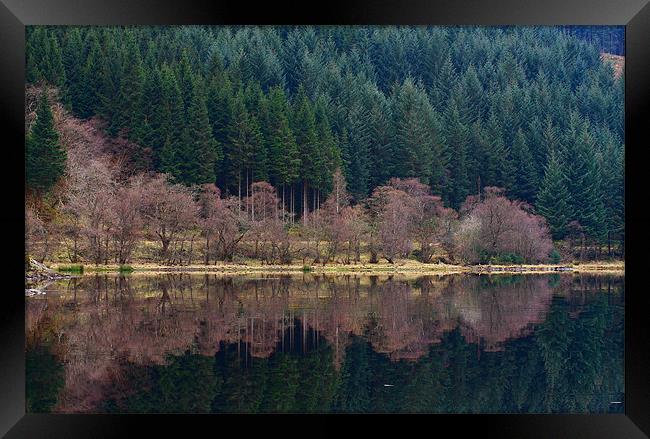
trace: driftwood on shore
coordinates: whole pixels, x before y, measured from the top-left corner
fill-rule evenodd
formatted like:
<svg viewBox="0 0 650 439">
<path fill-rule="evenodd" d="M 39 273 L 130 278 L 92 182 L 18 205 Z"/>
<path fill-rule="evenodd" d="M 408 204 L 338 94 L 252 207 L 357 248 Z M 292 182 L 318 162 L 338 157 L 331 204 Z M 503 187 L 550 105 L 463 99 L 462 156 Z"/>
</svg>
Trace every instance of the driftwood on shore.
<svg viewBox="0 0 650 439">
<path fill-rule="evenodd" d="M 57 280 L 58 279 L 64 279 L 69 278 L 72 276 L 59 273 L 49 268 L 45 265 L 38 262 L 30 258 L 28 267 L 26 269 L 25 275 L 25 279 L 27 283 L 37 283 Z M 26 293 L 28 291 L 26 288 Z"/>
</svg>

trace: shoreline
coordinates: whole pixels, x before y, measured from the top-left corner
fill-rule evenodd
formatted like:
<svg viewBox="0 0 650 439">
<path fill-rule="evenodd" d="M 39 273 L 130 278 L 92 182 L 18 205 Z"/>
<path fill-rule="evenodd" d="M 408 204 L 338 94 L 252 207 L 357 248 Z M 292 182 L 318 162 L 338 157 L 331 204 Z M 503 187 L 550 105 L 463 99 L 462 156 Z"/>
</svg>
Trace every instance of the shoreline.
<svg viewBox="0 0 650 439">
<path fill-rule="evenodd" d="M 345 274 L 383 275 L 404 274 L 431 275 L 474 274 L 486 275 L 499 274 L 547 274 L 570 273 L 611 274 L 625 275 L 625 265 L 623 261 L 613 262 L 596 262 L 573 265 L 573 264 L 474 265 L 428 264 L 408 260 L 392 264 L 385 263 L 369 264 L 364 263 L 347 265 L 341 264 L 312 265 L 306 266 L 297 264 L 285 265 L 265 265 L 257 263 L 228 263 L 208 265 L 197 264 L 178 266 L 168 266 L 157 264 L 128 264 L 129 270 L 120 269 L 120 265 L 116 264 L 100 265 L 83 265 L 83 272 L 58 272 L 57 268 L 71 265 L 69 264 L 50 264 L 53 270 L 62 275 L 82 275 L 103 273 L 144 274 L 171 273 L 202 273 L 230 275 L 262 274 Z"/>
</svg>

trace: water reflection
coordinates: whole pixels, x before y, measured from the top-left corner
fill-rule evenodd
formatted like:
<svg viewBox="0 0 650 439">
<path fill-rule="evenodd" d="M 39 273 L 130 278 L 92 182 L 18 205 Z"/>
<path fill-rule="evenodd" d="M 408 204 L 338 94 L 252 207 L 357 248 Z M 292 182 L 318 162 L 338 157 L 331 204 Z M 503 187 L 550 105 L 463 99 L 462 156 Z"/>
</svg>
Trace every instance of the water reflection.
<svg viewBox="0 0 650 439">
<path fill-rule="evenodd" d="M 83 412 L 282 412 L 286 411 L 347 412 L 574 412 L 623 411 L 623 405 L 609 402 L 623 399 L 623 277 L 598 276 L 457 276 L 406 278 L 367 276 L 314 276 L 224 277 L 213 275 L 169 274 L 153 276 L 90 276 L 54 284 L 45 298 L 27 299 L 28 408 L 32 411 Z"/>
</svg>

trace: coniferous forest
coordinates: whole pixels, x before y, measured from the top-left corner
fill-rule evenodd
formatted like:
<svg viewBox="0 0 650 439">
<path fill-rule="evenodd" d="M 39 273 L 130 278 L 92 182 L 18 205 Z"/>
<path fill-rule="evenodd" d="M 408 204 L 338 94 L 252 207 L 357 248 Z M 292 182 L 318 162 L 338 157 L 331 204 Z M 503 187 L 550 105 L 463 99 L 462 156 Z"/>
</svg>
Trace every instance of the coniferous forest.
<svg viewBox="0 0 650 439">
<path fill-rule="evenodd" d="M 65 253 L 70 261 L 129 263 L 140 240 L 159 241 L 162 261 L 191 263 L 193 251 L 198 261 L 231 260 L 242 254 L 271 262 L 358 260 L 366 250 L 372 261 L 414 256 L 424 262 L 435 260 L 433 248 L 440 244 L 452 261 L 541 261 L 564 259 L 624 256 L 624 77 L 601 54 L 623 55 L 623 27 L 199 27 L 107 27 L 27 26 L 26 170 L 28 239 L 44 261 L 57 251 Z M 514 217 L 505 220 L 507 235 L 491 228 L 494 214 L 508 212 Z"/>
</svg>

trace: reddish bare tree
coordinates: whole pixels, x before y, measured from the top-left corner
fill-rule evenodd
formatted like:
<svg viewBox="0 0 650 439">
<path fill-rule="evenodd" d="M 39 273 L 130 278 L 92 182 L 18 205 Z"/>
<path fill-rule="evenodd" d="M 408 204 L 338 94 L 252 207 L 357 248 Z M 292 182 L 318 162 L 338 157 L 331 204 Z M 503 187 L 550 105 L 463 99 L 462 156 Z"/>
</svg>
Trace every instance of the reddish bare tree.
<svg viewBox="0 0 650 439">
<path fill-rule="evenodd" d="M 379 202 L 380 208 L 377 213 L 377 235 L 382 255 L 389 262 L 394 264 L 396 257 L 406 257 L 411 250 L 412 244 L 409 234 L 409 228 L 415 209 L 411 198 L 406 192 L 389 186 L 388 189 L 380 188 L 373 193 L 373 197 L 381 197 L 382 201 Z"/>
<path fill-rule="evenodd" d="M 513 254 L 522 258 L 527 262 L 537 262 L 546 260 L 552 248 L 552 243 L 550 239 L 548 229 L 544 220 L 528 211 L 529 207 L 522 202 L 509 200 L 502 195 L 502 189 L 487 187 L 483 198 L 480 202 L 476 197 L 469 197 L 462 209 L 466 214 L 456 235 L 456 244 L 458 255 L 468 262 L 479 262 L 482 257 L 490 257 L 508 254 Z"/>
<path fill-rule="evenodd" d="M 247 212 L 250 212 L 250 225 L 249 240 L 252 241 L 254 249 L 252 254 L 253 258 L 259 258 L 260 254 L 271 235 L 267 233 L 269 225 L 274 222 L 282 215 L 280 207 L 280 201 L 277 197 L 275 188 L 267 182 L 256 182 L 251 185 L 251 191 L 250 196 L 244 199 Z"/>
<path fill-rule="evenodd" d="M 408 194 L 410 198 L 409 203 L 412 207 L 410 220 L 410 234 L 420 246 L 418 258 L 421 262 L 430 263 L 435 251 L 435 246 L 440 240 L 444 227 L 442 219 L 443 214 L 447 214 L 443 207 L 441 198 L 430 194 L 430 189 L 428 185 L 421 183 L 418 179 L 412 178 L 403 180 L 398 178 L 393 178 L 388 182 L 391 186 Z"/>
<path fill-rule="evenodd" d="M 117 190 L 112 202 L 113 216 L 114 224 L 111 232 L 115 248 L 115 255 L 116 261 L 122 264 L 129 262 L 134 248 L 141 236 L 141 231 L 143 224 L 143 220 L 141 212 L 144 195 L 143 187 L 144 181 L 143 176 L 138 176 L 131 179 L 127 186 L 120 186 Z"/>
<path fill-rule="evenodd" d="M 56 234 L 56 228 L 53 221 L 47 222 L 43 220 L 37 209 L 27 206 L 25 213 L 25 231 L 26 257 L 32 257 L 42 264 L 52 251 L 55 246 Z"/>
<path fill-rule="evenodd" d="M 112 170 L 105 161 L 98 158 L 85 160 L 78 156 L 69 161 L 67 172 L 68 176 L 67 201 L 63 209 L 70 215 L 73 226 L 77 228 L 79 233 L 86 241 L 86 256 L 96 264 L 107 262 L 109 255 L 109 245 L 111 237 L 111 229 L 114 221 L 113 198 L 115 191 L 115 183 Z M 78 235 L 72 231 L 76 253 Z"/>
<path fill-rule="evenodd" d="M 161 242 L 161 260 L 171 262 L 169 249 L 171 244 L 182 237 L 182 233 L 195 225 L 198 215 L 198 207 L 193 198 L 190 189 L 182 185 L 169 183 L 166 175 L 158 174 L 143 185 L 143 198 L 142 209 L 145 225 L 151 233 L 155 235 Z"/>
</svg>

